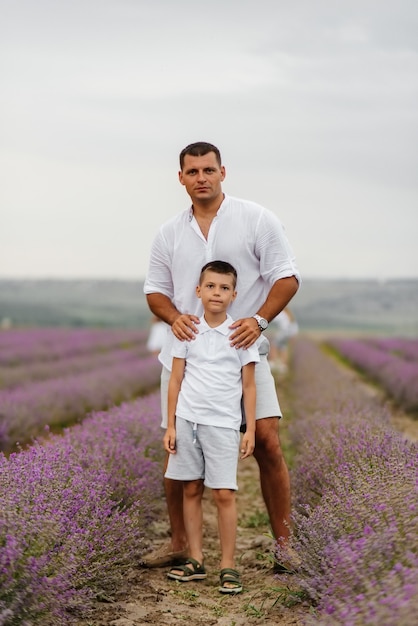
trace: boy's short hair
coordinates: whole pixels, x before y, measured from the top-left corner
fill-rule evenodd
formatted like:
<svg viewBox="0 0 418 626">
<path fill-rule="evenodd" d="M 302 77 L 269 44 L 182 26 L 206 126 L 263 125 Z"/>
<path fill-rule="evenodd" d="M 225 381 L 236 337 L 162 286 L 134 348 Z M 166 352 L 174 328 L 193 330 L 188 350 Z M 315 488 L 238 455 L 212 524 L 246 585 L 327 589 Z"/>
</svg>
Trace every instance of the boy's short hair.
<svg viewBox="0 0 418 626">
<path fill-rule="evenodd" d="M 186 155 L 197 156 L 203 156 L 211 152 L 214 152 L 219 166 L 221 166 L 221 155 L 219 149 L 214 145 L 210 143 L 206 142 L 195 142 L 185 147 L 181 152 L 179 157 L 180 163 L 180 169 L 183 170 L 184 163 L 184 159 Z"/>
<path fill-rule="evenodd" d="M 200 275 L 199 284 L 201 284 L 203 279 L 204 273 L 207 271 L 212 271 L 219 274 L 232 275 L 233 279 L 233 285 L 235 290 L 237 279 L 237 272 L 235 268 L 229 263 L 221 260 L 215 260 L 207 263 L 202 267 Z"/>
</svg>

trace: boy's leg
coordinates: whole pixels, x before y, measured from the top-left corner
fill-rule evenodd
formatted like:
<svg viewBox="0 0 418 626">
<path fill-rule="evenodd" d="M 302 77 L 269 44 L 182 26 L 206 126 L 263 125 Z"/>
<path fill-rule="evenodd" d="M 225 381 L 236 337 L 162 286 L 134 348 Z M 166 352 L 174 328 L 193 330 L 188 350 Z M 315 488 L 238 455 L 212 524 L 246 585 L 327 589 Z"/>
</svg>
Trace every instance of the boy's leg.
<svg viewBox="0 0 418 626">
<path fill-rule="evenodd" d="M 221 561 L 220 568 L 234 568 L 237 525 L 237 516 L 235 491 L 228 489 L 213 489 L 212 492 L 215 503 L 217 507 L 218 517 L 218 526 L 221 550 Z"/>
<path fill-rule="evenodd" d="M 205 459 L 205 485 L 211 488 L 218 515 L 218 527 L 221 549 L 221 569 L 233 569 L 234 565 L 237 524 L 237 517 L 235 493 L 238 487 L 237 482 L 237 470 L 240 438 L 239 431 L 227 428 L 222 428 L 215 426 L 205 426 L 200 428 L 200 439 Z"/>
<path fill-rule="evenodd" d="M 203 562 L 202 545 L 202 499 L 204 488 L 204 459 L 199 442 L 195 437 L 195 428 L 193 423 L 178 417 L 176 421 L 177 445 L 176 454 L 169 456 L 165 478 L 169 485 L 176 482 L 180 483 L 182 490 L 182 514 L 178 523 L 184 521 L 185 534 L 188 545 L 187 556 L 199 563 Z M 169 573 L 176 575 L 176 568 Z"/>
<path fill-rule="evenodd" d="M 186 529 L 186 533 L 189 545 L 188 556 L 202 565 L 204 561 L 202 539 L 203 534 L 202 530 L 203 526 L 202 499 L 204 488 L 203 479 L 188 481 L 183 484 L 183 503 L 184 517 Z M 180 569 L 176 569 L 176 565 L 170 569 L 170 574 L 176 576 L 180 576 L 185 573 Z M 187 557 L 185 560 L 187 566 Z"/>
<path fill-rule="evenodd" d="M 204 490 L 203 478 L 198 480 L 188 481 L 183 484 L 183 503 L 184 519 L 189 548 L 189 555 L 199 563 L 202 564 L 204 559 L 203 555 L 202 536 L 203 515 L 202 510 L 202 498 Z"/>
</svg>

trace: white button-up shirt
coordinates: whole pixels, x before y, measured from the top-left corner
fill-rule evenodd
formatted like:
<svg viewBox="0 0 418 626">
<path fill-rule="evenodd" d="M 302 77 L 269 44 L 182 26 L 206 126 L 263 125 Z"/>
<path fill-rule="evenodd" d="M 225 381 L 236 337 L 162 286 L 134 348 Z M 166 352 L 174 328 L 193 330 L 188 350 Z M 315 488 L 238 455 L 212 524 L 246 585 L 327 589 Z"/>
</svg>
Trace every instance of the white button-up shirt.
<svg viewBox="0 0 418 626">
<path fill-rule="evenodd" d="M 229 315 L 223 324 L 214 328 L 210 327 L 202 315 L 200 319 L 199 332 L 195 340 L 182 342 L 175 338 L 171 350 L 172 356 L 186 359 L 186 368 L 179 395 L 176 412 L 177 416 L 196 423 L 231 428 L 239 431 L 241 425 L 242 367 L 251 362 L 259 362 L 260 358 L 256 344 L 245 350 L 231 347 L 229 337 L 232 331 L 229 327 L 234 321 Z"/>
<path fill-rule="evenodd" d="M 235 320 L 254 315 L 264 302 L 273 284 L 279 279 L 294 276 L 301 281 L 292 250 L 281 222 L 272 212 L 255 203 L 226 195 L 211 225 L 206 241 L 190 207 L 161 226 L 152 245 L 148 271 L 144 286 L 144 294 L 159 293 L 166 295 L 180 312 L 202 316 L 201 300 L 197 298 L 195 290 L 198 283 L 201 269 L 207 262 L 215 260 L 227 261 L 235 267 L 238 275 L 237 296 L 229 308 L 229 313 Z M 168 333 L 167 341 L 160 354 L 160 361 L 171 370 L 171 344 L 174 338 L 173 333 Z"/>
</svg>

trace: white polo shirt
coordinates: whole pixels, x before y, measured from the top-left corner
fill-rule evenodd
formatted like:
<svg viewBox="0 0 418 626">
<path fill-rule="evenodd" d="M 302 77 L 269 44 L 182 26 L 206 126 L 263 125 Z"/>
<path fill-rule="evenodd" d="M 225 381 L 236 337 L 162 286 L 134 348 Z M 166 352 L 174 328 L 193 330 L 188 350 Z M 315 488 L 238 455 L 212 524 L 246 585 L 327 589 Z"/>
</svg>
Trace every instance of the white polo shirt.
<svg viewBox="0 0 418 626">
<path fill-rule="evenodd" d="M 240 430 L 242 416 L 241 411 L 242 384 L 241 371 L 242 367 L 251 362 L 259 362 L 260 358 L 256 344 L 245 350 L 230 347 L 229 337 L 231 333 L 229 326 L 234 322 L 228 314 L 226 322 L 215 328 L 210 328 L 202 315 L 200 319 L 199 332 L 195 340 L 182 342 L 175 337 L 171 352 L 172 356 L 186 359 L 186 368 L 179 395 L 176 412 L 177 416 L 196 423 Z"/>
<path fill-rule="evenodd" d="M 201 316 L 203 312 L 201 302 L 197 297 L 195 291 L 203 265 L 212 260 L 222 260 L 231 263 L 237 271 L 238 277 L 236 298 L 229 308 L 229 313 L 235 320 L 254 315 L 265 300 L 273 284 L 280 279 L 294 275 L 300 283 L 300 278 L 293 253 L 281 222 L 272 212 L 255 203 L 226 195 L 211 225 L 206 241 L 194 216 L 192 208 L 185 210 L 161 226 L 152 245 L 148 271 L 144 286 L 144 294 L 161 293 L 167 296 L 180 312 Z M 164 366 L 171 370 L 171 345 L 175 335 L 168 332 L 166 343 L 158 357 Z"/>
</svg>

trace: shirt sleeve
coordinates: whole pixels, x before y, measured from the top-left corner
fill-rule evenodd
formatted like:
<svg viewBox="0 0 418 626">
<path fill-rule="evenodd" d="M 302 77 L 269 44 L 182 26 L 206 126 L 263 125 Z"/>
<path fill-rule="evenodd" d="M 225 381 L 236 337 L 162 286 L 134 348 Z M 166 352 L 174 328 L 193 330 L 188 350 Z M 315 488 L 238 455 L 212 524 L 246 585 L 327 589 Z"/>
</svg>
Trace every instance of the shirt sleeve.
<svg viewBox="0 0 418 626">
<path fill-rule="evenodd" d="M 188 342 L 183 342 L 178 339 L 175 336 L 174 338 L 171 349 L 171 355 L 172 357 L 181 358 L 186 358 L 188 353 Z"/>
<path fill-rule="evenodd" d="M 160 293 L 166 296 L 172 301 L 174 296 L 173 283 L 171 269 L 171 260 L 166 240 L 163 234 L 163 230 L 161 228 L 152 244 L 147 275 L 144 284 L 143 290 L 145 294 Z"/>
<path fill-rule="evenodd" d="M 284 227 L 280 221 L 271 211 L 264 209 L 261 213 L 257 227 L 256 240 L 256 252 L 260 260 L 260 272 L 264 279 L 271 287 L 278 279 L 295 276 L 300 284 L 301 280 L 295 257 L 285 231 Z"/>
<path fill-rule="evenodd" d="M 249 363 L 253 362 L 258 363 L 260 360 L 259 351 L 257 346 L 258 345 L 254 344 L 248 348 L 244 350 L 245 349 L 240 348 L 238 352 L 239 352 L 241 364 L 243 366 Z"/>
</svg>

